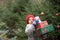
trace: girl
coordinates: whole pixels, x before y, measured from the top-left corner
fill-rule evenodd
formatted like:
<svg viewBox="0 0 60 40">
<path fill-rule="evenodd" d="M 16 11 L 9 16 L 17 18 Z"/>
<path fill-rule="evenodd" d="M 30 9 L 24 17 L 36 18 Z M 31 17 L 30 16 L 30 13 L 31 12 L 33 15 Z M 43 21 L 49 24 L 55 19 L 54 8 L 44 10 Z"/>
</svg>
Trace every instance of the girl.
<svg viewBox="0 0 60 40">
<path fill-rule="evenodd" d="M 33 36 L 33 32 L 35 29 L 33 24 L 34 18 L 34 16 L 30 14 L 29 13 L 26 17 L 26 23 L 27 23 L 26 27 L 25 32 L 28 37 L 28 40 L 35 40 L 35 38 Z"/>
</svg>

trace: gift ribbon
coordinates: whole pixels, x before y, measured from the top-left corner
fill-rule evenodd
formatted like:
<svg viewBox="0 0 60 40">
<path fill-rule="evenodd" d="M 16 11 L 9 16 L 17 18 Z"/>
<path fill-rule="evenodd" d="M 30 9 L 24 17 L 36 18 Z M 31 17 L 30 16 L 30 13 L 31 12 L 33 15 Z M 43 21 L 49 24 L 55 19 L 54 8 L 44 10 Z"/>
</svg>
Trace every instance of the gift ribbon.
<svg viewBox="0 0 60 40">
<path fill-rule="evenodd" d="M 46 33 L 46 29 L 44 29 L 44 33 Z"/>
</svg>

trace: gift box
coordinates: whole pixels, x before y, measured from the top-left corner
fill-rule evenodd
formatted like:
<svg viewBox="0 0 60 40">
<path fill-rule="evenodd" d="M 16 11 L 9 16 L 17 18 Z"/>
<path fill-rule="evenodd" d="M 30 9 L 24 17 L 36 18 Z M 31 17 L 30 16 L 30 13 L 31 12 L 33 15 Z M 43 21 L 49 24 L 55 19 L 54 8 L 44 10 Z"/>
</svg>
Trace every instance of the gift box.
<svg viewBox="0 0 60 40">
<path fill-rule="evenodd" d="M 42 24 L 48 26 L 48 22 L 46 21 L 42 21 Z"/>
<path fill-rule="evenodd" d="M 44 28 L 41 28 L 38 30 L 41 35 L 47 33 L 52 32 L 54 30 L 54 26 L 51 24 L 47 25 L 49 26 L 44 25 Z"/>
<path fill-rule="evenodd" d="M 40 38 L 41 36 L 39 32 L 37 31 L 39 30 L 35 30 L 34 32 L 33 30 L 33 35 L 36 40 L 42 40 Z"/>
<path fill-rule="evenodd" d="M 39 24 L 38 22 L 38 27 L 36 28 L 44 28 L 44 26 L 42 22 L 40 22 Z"/>
<path fill-rule="evenodd" d="M 44 25 L 44 28 L 42 28 L 38 29 L 38 31 L 41 35 L 54 31 L 54 26 L 51 24 L 47 25 L 49 26 Z M 35 37 L 37 35 L 35 31 L 33 32 L 34 34 Z"/>
<path fill-rule="evenodd" d="M 44 26 L 48 26 L 48 22 L 47 21 L 43 21 L 38 23 L 38 28 L 44 28 Z"/>
</svg>

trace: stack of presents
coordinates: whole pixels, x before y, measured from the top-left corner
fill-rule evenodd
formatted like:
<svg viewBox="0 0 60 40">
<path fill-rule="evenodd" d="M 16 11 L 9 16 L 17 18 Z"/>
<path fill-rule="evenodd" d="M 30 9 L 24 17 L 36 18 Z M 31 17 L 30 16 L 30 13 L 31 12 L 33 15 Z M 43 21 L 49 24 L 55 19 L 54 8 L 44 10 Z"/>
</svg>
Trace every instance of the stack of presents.
<svg viewBox="0 0 60 40">
<path fill-rule="evenodd" d="M 34 25 L 35 29 L 33 32 L 34 37 L 36 37 L 40 35 L 44 35 L 45 34 L 53 31 L 54 30 L 54 26 L 52 24 L 48 24 L 48 22 L 46 21 L 41 21 L 41 18 L 40 20 L 39 16 L 34 17 L 33 15 L 28 14 L 26 18 L 26 23 L 29 24 L 29 23 Z M 29 22 L 28 23 L 28 21 L 29 21 Z"/>
<path fill-rule="evenodd" d="M 52 24 L 48 24 L 48 22 L 46 21 L 40 21 L 40 23 L 38 23 L 36 30 L 32 33 L 34 33 L 34 37 L 36 37 L 38 33 L 38 35 L 39 37 L 39 33 L 41 35 L 43 35 L 47 33 L 52 32 L 54 30 L 54 26 Z"/>
</svg>

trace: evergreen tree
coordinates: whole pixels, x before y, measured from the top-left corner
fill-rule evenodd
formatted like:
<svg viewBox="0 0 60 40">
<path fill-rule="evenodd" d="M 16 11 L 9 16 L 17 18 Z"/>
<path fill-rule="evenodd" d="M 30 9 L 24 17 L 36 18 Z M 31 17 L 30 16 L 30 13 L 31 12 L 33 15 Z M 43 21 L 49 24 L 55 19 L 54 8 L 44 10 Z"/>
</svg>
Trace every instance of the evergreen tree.
<svg viewBox="0 0 60 40">
<path fill-rule="evenodd" d="M 57 25 L 60 25 L 60 19 L 59 19 L 60 18 L 60 1 L 59 0 L 18 0 L 16 1 L 16 0 L 7 0 L 7 2 L 5 3 L 6 4 L 1 7 L 1 9 L 0 9 L 0 24 L 4 24 L 4 25 L 0 25 L 1 28 L 0 28 L 0 30 L 9 30 L 9 33 L 7 33 L 8 34 L 8 37 L 11 37 L 12 38 L 12 36 L 17 36 L 18 37 L 18 40 L 27 40 L 27 37 L 26 34 L 24 33 L 24 30 L 25 30 L 25 25 L 26 25 L 25 20 L 27 14 L 29 13 L 35 16 L 39 16 L 42 21 L 47 20 L 49 24 L 53 24 L 55 29 L 56 29 L 52 32 L 51 33 L 48 33 L 48 37 L 50 38 L 48 40 L 51 39 L 51 40 L 56 40 L 57 39 L 58 40 L 58 38 L 60 38 L 59 34 L 60 35 L 60 32 L 59 31 L 60 31 L 60 29 L 58 29 L 56 28 Z M 44 12 L 44 15 L 42 17 L 41 12 Z M 13 30 L 15 30 L 13 31 Z M 14 32 L 12 33 L 12 32 Z M 9 33 L 11 33 L 9 34 Z M 59 5 L 59 6 L 58 6 Z"/>
</svg>

